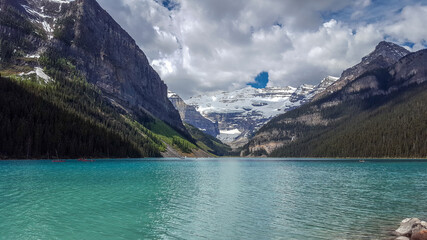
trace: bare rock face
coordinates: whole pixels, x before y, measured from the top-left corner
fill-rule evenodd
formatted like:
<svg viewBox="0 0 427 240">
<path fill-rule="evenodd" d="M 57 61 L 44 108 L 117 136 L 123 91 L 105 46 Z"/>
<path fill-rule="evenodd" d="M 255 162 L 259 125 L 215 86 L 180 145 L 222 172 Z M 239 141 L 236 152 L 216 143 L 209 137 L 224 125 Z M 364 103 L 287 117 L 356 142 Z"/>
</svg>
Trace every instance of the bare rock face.
<svg viewBox="0 0 427 240">
<path fill-rule="evenodd" d="M 75 20 L 74 24 L 68 29 L 62 31 L 72 31 L 74 36 L 71 41 L 71 55 L 77 59 L 78 68 L 84 72 L 88 80 L 97 86 L 107 95 L 131 107 L 143 109 L 180 130 L 185 131 L 184 127 L 177 112 L 167 97 L 167 87 L 156 72 L 150 65 L 145 55 L 130 36 L 117 24 L 105 10 L 103 10 L 95 0 L 76 0 L 75 6 L 71 4 L 65 16 Z"/>
<path fill-rule="evenodd" d="M 192 125 L 198 128 L 204 132 L 210 135 L 215 137 L 220 134 L 218 126 L 218 122 L 214 122 L 204 117 L 198 112 L 194 106 L 187 105 L 178 94 L 169 91 L 168 94 L 169 99 L 178 111 L 182 120 L 183 121 Z"/>
<path fill-rule="evenodd" d="M 427 81 L 427 69 L 426 65 L 427 61 L 427 51 L 421 50 L 422 51 L 415 52 L 408 55 L 404 58 L 400 59 L 389 73 L 394 77 L 394 84 L 398 84 L 403 82 L 404 86 L 409 85 L 415 83 L 419 84 Z"/>
</svg>

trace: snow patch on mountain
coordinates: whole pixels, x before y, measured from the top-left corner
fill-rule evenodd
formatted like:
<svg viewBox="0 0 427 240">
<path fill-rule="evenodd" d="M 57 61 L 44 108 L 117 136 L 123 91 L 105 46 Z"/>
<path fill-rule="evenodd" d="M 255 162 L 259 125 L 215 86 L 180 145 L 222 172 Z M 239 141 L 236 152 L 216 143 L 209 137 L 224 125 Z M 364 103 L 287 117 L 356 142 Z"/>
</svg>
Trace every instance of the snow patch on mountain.
<svg viewBox="0 0 427 240">
<path fill-rule="evenodd" d="M 36 67 L 35 70 L 36 73 L 39 78 L 43 79 L 45 83 L 48 83 L 52 81 L 52 80 L 48 75 L 44 73 L 43 69 L 39 67 Z"/>
<path fill-rule="evenodd" d="M 259 89 L 248 87 L 242 89 L 231 92 L 217 92 L 207 95 L 202 95 L 188 99 L 186 102 L 190 105 L 196 106 L 197 110 L 204 115 L 208 115 L 210 113 L 215 113 L 219 112 L 224 113 L 237 113 L 243 116 L 251 115 L 253 112 L 257 112 L 261 114 L 260 117 L 271 117 L 283 112 L 282 110 L 299 104 L 287 101 L 295 91 L 297 89 L 292 87 L 280 88 L 271 88 Z"/>
<path fill-rule="evenodd" d="M 185 101 L 189 105 L 193 106 L 205 117 L 214 122 L 218 122 L 220 133 L 217 138 L 226 143 L 231 143 L 237 141 L 244 143 L 249 136 L 273 117 L 293 109 L 309 101 L 318 93 L 323 91 L 339 78 L 330 76 L 323 79 L 320 84 L 316 86 L 304 84 L 297 88 L 289 86 L 285 87 L 272 87 L 261 89 L 249 87 L 229 92 L 222 91 L 193 97 Z"/>
<path fill-rule="evenodd" d="M 36 74 L 38 80 L 42 79 L 45 84 L 46 84 L 52 81 L 53 81 L 53 79 L 49 77 L 46 73 L 44 73 L 43 69 L 39 67 L 35 67 L 34 70 L 26 73 L 20 73 L 19 76 L 28 76 L 32 74 Z"/>
<path fill-rule="evenodd" d="M 41 18 L 52 18 L 49 16 L 44 14 L 37 11 L 36 11 L 30 7 L 26 5 L 21 5 L 28 13 L 34 16 L 37 16 Z"/>
<path fill-rule="evenodd" d="M 223 134 L 241 134 L 241 132 L 237 129 L 233 129 L 231 130 L 225 130 L 219 131 Z"/>
<path fill-rule="evenodd" d="M 55 28 L 56 22 L 61 13 L 63 3 L 64 4 L 68 4 L 76 0 L 28 0 L 26 5 L 23 4 L 21 5 L 30 16 L 30 21 L 44 29 L 49 39 L 53 38 L 53 33 Z"/>
</svg>

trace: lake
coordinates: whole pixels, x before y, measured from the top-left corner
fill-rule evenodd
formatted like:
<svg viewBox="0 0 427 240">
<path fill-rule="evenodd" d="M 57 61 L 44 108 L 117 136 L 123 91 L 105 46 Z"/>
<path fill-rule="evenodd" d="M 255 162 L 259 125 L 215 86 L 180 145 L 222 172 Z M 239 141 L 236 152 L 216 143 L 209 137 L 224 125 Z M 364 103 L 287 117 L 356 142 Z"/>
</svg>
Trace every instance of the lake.
<svg viewBox="0 0 427 240">
<path fill-rule="evenodd" d="M 379 161 L 369 161 L 362 163 L 355 161 L 294 161 L 234 159 L 176 161 L 172 160 L 145 160 L 98 160 L 94 162 L 69 161 L 62 163 L 54 163 L 50 161 L 0 161 L 0 239 L 389 239 L 389 231 L 397 228 L 401 220 L 407 217 L 427 218 L 427 162 Z"/>
</svg>

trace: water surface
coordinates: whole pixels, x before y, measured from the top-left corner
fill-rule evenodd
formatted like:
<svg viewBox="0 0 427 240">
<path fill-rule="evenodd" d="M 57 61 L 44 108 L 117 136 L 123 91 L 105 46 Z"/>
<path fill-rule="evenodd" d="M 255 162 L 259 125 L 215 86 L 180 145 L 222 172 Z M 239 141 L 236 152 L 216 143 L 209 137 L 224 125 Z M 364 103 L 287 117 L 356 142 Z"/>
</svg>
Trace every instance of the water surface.
<svg viewBox="0 0 427 240">
<path fill-rule="evenodd" d="M 248 161 L 224 159 L 219 161 L 166 161 L 128 160 L 86 162 L 68 161 L 64 163 L 53 163 L 49 161 L 0 161 L 0 239 L 389 239 L 388 231 L 395 228 L 402 219 L 408 217 L 427 218 L 427 162 L 372 162 L 360 163 L 355 161 Z"/>
</svg>

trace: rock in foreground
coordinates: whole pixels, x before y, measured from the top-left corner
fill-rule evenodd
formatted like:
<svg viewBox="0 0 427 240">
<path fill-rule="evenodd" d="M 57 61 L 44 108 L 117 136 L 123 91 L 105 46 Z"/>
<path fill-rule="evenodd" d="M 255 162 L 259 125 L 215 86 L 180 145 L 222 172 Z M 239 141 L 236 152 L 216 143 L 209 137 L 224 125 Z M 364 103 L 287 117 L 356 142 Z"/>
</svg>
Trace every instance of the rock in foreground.
<svg viewBox="0 0 427 240">
<path fill-rule="evenodd" d="M 427 222 L 421 220 L 417 218 L 406 218 L 401 222 L 400 227 L 393 233 L 397 236 L 396 240 L 427 240 Z"/>
</svg>

